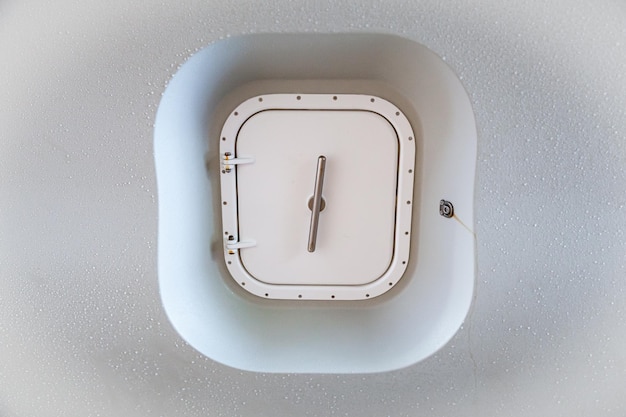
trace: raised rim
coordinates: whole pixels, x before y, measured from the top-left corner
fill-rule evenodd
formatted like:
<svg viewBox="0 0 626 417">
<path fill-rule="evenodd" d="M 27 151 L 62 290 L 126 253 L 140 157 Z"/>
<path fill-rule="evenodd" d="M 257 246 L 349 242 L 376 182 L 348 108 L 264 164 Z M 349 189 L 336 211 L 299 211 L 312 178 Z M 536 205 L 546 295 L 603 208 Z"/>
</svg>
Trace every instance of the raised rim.
<svg viewBox="0 0 626 417">
<path fill-rule="evenodd" d="M 274 299 L 309 300 L 327 300 L 331 301 L 371 299 L 384 294 L 396 285 L 405 272 L 408 264 L 412 234 L 404 231 L 411 231 L 412 205 L 398 203 L 402 201 L 413 202 L 413 193 L 415 158 L 415 135 L 410 123 L 402 110 L 385 99 L 374 95 L 354 94 L 269 94 L 249 98 L 232 111 L 224 124 L 220 137 L 220 155 L 223 167 L 228 164 L 228 159 L 236 158 L 236 140 L 241 127 L 252 116 L 266 110 L 351 110 L 370 111 L 379 115 L 388 121 L 395 131 L 398 139 L 398 162 L 393 254 L 389 267 L 378 279 L 363 285 L 278 285 L 262 282 L 250 274 L 243 265 L 239 254 L 241 249 L 232 248 L 232 242 L 239 242 L 236 170 L 237 165 L 221 170 L 220 184 L 222 201 L 229 203 L 222 205 L 222 221 L 224 236 L 223 252 L 228 270 L 233 278 L 241 288 L 261 298 Z M 411 175 L 400 175 L 408 171 Z"/>
</svg>

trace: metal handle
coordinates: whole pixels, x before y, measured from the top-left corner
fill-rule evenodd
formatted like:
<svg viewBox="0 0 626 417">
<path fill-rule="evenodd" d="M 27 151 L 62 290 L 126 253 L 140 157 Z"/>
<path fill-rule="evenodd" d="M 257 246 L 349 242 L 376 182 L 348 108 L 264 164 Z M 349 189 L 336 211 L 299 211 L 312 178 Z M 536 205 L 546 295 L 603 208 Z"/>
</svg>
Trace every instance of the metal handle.
<svg viewBox="0 0 626 417">
<path fill-rule="evenodd" d="M 321 211 L 322 193 L 326 161 L 326 156 L 319 156 L 318 159 L 316 176 L 315 181 L 312 208 L 308 244 L 308 251 L 314 253 L 316 246 L 320 209 Z"/>
</svg>

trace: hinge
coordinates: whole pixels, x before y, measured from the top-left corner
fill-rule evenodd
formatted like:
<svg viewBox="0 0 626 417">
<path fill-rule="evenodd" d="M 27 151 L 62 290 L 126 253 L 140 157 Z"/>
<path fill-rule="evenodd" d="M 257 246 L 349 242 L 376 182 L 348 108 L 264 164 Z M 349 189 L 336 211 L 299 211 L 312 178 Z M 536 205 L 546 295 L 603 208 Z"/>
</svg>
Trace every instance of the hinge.
<svg viewBox="0 0 626 417">
<path fill-rule="evenodd" d="M 254 163 L 255 159 L 251 157 L 236 158 L 232 156 L 231 152 L 227 152 L 222 156 L 222 161 L 223 173 L 227 173 L 231 172 L 234 166 L 237 165 Z"/>
<path fill-rule="evenodd" d="M 256 245 L 256 241 L 250 240 L 239 241 L 235 241 L 234 236 L 230 235 L 226 240 L 225 246 L 229 254 L 234 254 L 237 250 L 246 248 L 255 247 Z"/>
</svg>

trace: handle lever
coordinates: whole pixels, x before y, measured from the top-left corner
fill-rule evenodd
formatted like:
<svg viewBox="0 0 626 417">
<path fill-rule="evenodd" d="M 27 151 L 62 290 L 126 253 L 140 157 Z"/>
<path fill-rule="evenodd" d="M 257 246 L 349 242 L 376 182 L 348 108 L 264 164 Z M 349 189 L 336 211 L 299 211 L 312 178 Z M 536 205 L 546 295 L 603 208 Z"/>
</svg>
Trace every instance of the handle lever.
<svg viewBox="0 0 626 417">
<path fill-rule="evenodd" d="M 314 252 L 316 248 L 316 244 L 319 220 L 319 215 L 321 210 L 322 194 L 326 162 L 326 156 L 319 156 L 318 159 L 313 198 L 312 207 L 308 244 L 308 252 Z"/>
</svg>

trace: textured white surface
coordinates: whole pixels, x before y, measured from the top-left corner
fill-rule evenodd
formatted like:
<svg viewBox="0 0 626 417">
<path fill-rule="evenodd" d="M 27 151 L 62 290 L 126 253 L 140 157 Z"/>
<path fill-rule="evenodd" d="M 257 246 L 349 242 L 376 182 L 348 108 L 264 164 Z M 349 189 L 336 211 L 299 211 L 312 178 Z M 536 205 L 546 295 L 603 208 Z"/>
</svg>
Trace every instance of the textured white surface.
<svg viewBox="0 0 626 417">
<path fill-rule="evenodd" d="M 564 1 L 519 3 L 452 1 L 291 2 L 270 0 L 263 4 L 251 1 L 177 2 L 2 2 L 0 8 L 0 338 L 0 416 L 319 415 L 468 416 L 625 415 L 623 388 L 626 377 L 626 119 L 626 5 L 621 1 Z M 442 56 L 461 77 L 471 97 L 479 128 L 476 204 L 478 275 L 474 306 L 461 332 L 437 355 L 403 371 L 369 376 L 295 376 L 240 373 L 209 361 L 184 344 L 168 324 L 159 303 L 156 274 L 156 202 L 151 129 L 160 94 L 178 65 L 209 42 L 233 34 L 270 31 L 372 31 L 396 33 L 424 44 Z"/>
</svg>

